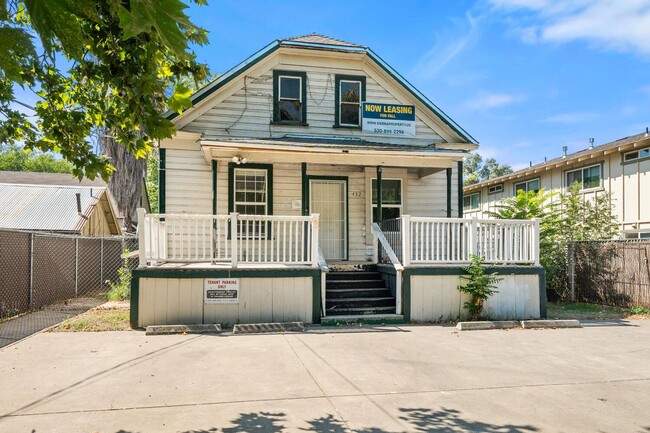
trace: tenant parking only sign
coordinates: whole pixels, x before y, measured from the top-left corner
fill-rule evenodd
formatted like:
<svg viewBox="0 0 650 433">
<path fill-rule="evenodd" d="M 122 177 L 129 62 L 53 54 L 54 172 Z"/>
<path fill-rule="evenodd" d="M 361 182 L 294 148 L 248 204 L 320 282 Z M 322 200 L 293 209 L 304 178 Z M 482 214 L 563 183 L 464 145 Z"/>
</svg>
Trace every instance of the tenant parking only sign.
<svg viewBox="0 0 650 433">
<path fill-rule="evenodd" d="M 368 134 L 414 138 L 416 133 L 415 118 L 415 107 L 411 105 L 383 104 L 383 103 L 364 102 L 362 106 L 362 130 L 364 134 Z"/>
<path fill-rule="evenodd" d="M 239 303 L 239 278 L 206 278 L 204 281 L 204 302 L 210 304 L 235 304 Z"/>
</svg>

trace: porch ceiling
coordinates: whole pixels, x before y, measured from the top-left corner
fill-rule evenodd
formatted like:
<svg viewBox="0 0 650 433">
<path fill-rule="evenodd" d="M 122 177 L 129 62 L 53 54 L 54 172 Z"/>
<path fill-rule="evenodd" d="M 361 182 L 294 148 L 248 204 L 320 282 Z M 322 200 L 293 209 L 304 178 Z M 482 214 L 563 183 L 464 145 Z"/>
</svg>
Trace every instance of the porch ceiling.
<svg viewBox="0 0 650 433">
<path fill-rule="evenodd" d="M 287 137 L 280 139 L 265 139 L 201 140 L 200 144 L 204 157 L 207 161 L 214 160 L 230 160 L 234 157 L 244 158 L 253 163 L 261 162 L 270 163 L 289 163 L 332 164 L 366 166 L 407 167 L 439 169 L 449 168 L 467 154 L 461 151 L 442 149 L 431 146 L 388 145 L 361 140 L 339 139 L 292 139 Z"/>
</svg>

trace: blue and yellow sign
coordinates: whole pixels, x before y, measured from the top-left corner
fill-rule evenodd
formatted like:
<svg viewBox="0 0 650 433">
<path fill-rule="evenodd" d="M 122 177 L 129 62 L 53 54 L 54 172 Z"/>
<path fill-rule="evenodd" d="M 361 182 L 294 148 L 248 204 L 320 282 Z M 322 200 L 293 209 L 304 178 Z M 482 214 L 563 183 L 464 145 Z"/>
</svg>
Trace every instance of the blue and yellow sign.
<svg viewBox="0 0 650 433">
<path fill-rule="evenodd" d="M 364 102 L 362 106 L 362 129 L 364 133 L 370 134 L 409 137 L 415 137 L 415 107 L 411 105 L 388 104 L 368 102 Z"/>
</svg>

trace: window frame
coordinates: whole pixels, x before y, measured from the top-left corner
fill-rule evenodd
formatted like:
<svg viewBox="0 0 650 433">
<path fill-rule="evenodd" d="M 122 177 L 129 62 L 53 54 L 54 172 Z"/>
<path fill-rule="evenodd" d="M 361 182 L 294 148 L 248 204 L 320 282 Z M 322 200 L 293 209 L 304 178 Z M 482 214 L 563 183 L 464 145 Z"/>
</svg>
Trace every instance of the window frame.
<svg viewBox="0 0 650 433">
<path fill-rule="evenodd" d="M 538 192 L 541 188 L 541 181 L 540 177 L 536 177 L 536 178 L 527 179 L 522 181 L 517 182 L 513 184 L 513 190 L 515 197 L 517 194 L 517 190 L 518 192 L 517 185 L 523 184 L 522 183 L 526 185 L 525 191 L 527 194 L 530 190 L 528 188 L 528 184 L 531 182 L 537 181 L 539 186 L 537 190 Z"/>
<path fill-rule="evenodd" d="M 400 181 L 400 205 L 389 204 L 385 204 L 382 199 L 382 210 L 385 208 L 395 208 L 399 209 L 400 218 L 403 214 L 404 200 L 404 179 L 396 177 L 392 178 L 386 178 L 382 177 L 382 182 L 387 181 Z M 375 223 L 376 209 L 377 205 L 373 201 L 373 181 L 377 182 L 377 177 L 370 177 L 370 209 L 371 213 L 370 217 L 371 223 Z"/>
<path fill-rule="evenodd" d="M 481 206 L 481 195 L 480 191 L 475 193 L 469 194 L 467 195 L 463 194 L 463 212 L 471 212 L 475 211 L 480 210 Z M 474 208 L 470 206 L 472 202 L 471 197 L 474 196 L 478 197 L 477 203 L 477 207 Z M 465 198 L 469 199 L 470 207 L 465 207 Z"/>
<path fill-rule="evenodd" d="M 337 74 L 335 77 L 335 121 L 333 127 L 335 128 L 362 129 L 362 111 L 361 109 L 362 105 L 366 100 L 366 76 L 342 75 Z M 341 99 L 341 82 L 359 82 L 360 84 L 359 118 L 359 125 L 348 124 L 344 124 L 340 122 L 341 110 L 340 108 L 342 103 Z"/>
<path fill-rule="evenodd" d="M 273 70 L 273 119 L 272 124 L 299 126 L 308 126 L 307 119 L 307 76 L 306 72 L 281 70 Z M 280 120 L 280 81 L 282 77 L 291 78 L 300 78 L 300 84 L 301 120 L 297 121 Z"/>
<path fill-rule="evenodd" d="M 568 174 L 573 173 L 580 171 L 582 172 L 581 179 L 581 185 L 580 192 L 597 190 L 603 188 L 603 164 L 601 163 L 591 165 L 564 171 L 564 183 L 565 189 L 569 189 L 572 185 L 568 183 Z M 584 171 L 594 167 L 599 167 L 599 185 L 594 187 L 584 188 Z"/>
<path fill-rule="evenodd" d="M 502 184 L 498 184 L 496 185 L 495 185 L 488 187 L 488 193 L 489 195 L 501 193 L 504 191 L 504 185 Z M 492 188 L 496 188 L 497 187 L 501 188 L 499 190 L 491 191 Z"/>
<path fill-rule="evenodd" d="M 266 216 L 270 216 L 273 215 L 273 164 L 259 164 L 255 163 L 237 164 L 231 161 L 228 165 L 228 212 L 230 213 L 235 212 L 235 170 L 266 170 L 266 186 L 267 190 L 266 197 Z M 266 235 L 266 239 L 271 239 L 272 234 L 267 227 Z M 232 236 L 229 232 L 229 238 Z"/>
<path fill-rule="evenodd" d="M 644 148 L 636 149 L 626 152 L 622 156 L 622 164 L 633 163 L 645 160 L 650 158 L 650 147 L 646 147 Z M 635 154 L 633 153 L 637 153 L 637 156 L 632 158 L 627 158 L 628 155 Z M 642 152 L 648 153 L 645 155 L 641 155 Z"/>
</svg>

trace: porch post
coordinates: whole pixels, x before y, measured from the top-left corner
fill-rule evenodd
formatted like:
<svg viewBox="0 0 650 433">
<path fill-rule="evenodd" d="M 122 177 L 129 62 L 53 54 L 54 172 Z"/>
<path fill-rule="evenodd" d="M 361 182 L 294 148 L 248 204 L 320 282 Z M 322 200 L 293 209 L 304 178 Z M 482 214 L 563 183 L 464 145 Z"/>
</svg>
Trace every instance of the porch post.
<svg viewBox="0 0 650 433">
<path fill-rule="evenodd" d="M 312 252 L 311 250 L 312 260 L 312 266 L 317 267 L 319 266 L 319 214 L 311 214 L 312 222 L 312 237 L 311 244 Z M 326 290 L 323 286 L 320 290 Z"/>
<path fill-rule="evenodd" d="M 138 224 L 137 228 L 139 257 L 139 266 L 141 267 L 146 266 L 146 245 L 145 234 L 146 228 L 145 213 L 145 209 L 141 208 L 138 208 L 137 211 Z M 153 243 L 153 238 L 149 240 Z"/>
<path fill-rule="evenodd" d="M 376 220 L 379 225 L 382 220 L 382 167 L 377 165 L 377 199 L 376 216 Z"/>
<path fill-rule="evenodd" d="M 238 234 L 237 230 L 238 214 L 237 212 L 230 212 L 230 223 L 231 245 L 231 264 L 233 268 L 237 268 L 238 264 Z"/>
</svg>

